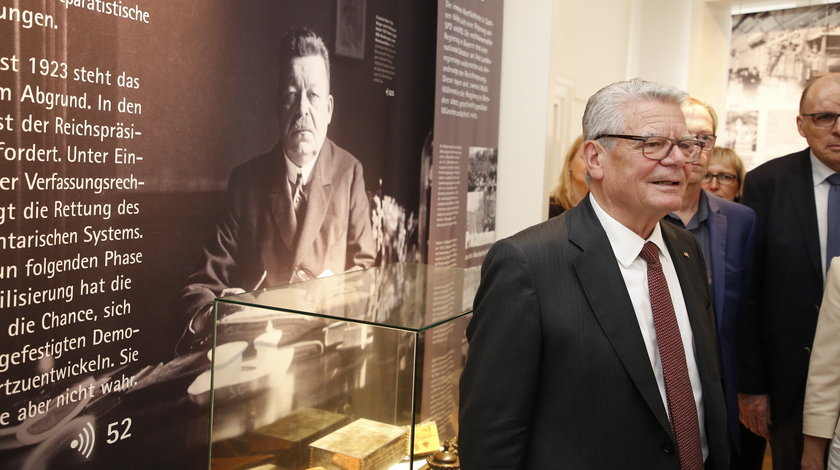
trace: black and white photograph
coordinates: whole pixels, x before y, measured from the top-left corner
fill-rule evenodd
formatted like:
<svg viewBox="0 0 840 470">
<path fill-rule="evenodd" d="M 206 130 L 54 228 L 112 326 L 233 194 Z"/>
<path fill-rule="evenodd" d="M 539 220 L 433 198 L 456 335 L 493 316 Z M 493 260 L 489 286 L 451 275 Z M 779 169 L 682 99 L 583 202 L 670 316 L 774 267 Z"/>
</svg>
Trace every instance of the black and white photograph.
<svg viewBox="0 0 840 470">
<path fill-rule="evenodd" d="M 779 109 L 787 109 L 786 118 L 795 114 L 795 106 L 804 87 L 814 78 L 826 73 L 840 71 L 840 5 L 830 4 L 733 15 L 729 72 L 726 100 L 727 116 L 724 141 L 730 142 L 741 157 L 749 161 L 748 169 L 764 162 L 764 155 L 780 155 L 799 149 L 801 139 L 795 131 L 779 134 L 776 130 L 784 128 L 777 120 Z"/>
<path fill-rule="evenodd" d="M 349 57 L 360 59 L 364 59 L 365 53 L 365 23 L 366 19 L 365 14 L 366 0 L 336 0 L 337 8 L 336 31 L 336 44 L 335 49 L 336 53 Z"/>
<path fill-rule="evenodd" d="M 471 248 L 490 245 L 495 239 L 496 195 L 498 159 L 498 148 L 469 147 L 468 181 L 467 188 L 467 223 L 466 248 Z"/>
<path fill-rule="evenodd" d="M 755 153 L 757 145 L 757 137 L 759 122 L 759 110 L 748 110 L 746 111 L 731 111 L 727 112 L 725 122 L 727 130 L 726 138 L 722 143 L 724 147 L 733 149 L 740 155 L 750 155 Z"/>
</svg>

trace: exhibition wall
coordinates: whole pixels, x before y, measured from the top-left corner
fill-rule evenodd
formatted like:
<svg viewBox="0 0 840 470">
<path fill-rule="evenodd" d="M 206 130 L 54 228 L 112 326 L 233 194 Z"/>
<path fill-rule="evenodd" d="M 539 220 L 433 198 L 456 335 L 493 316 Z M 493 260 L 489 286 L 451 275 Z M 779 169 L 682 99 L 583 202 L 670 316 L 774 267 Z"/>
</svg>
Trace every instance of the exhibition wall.
<svg viewBox="0 0 840 470">
<path fill-rule="evenodd" d="M 0 468 L 206 468 L 209 430 L 209 383 L 197 384 L 196 378 L 210 369 L 213 297 L 241 290 L 256 290 L 384 263 L 429 261 L 450 266 L 476 265 L 495 238 L 496 193 L 504 7 L 502 1 L 442 0 L 432 7 L 426 2 L 360 0 L 168 2 L 106 2 L 75 0 L 0 0 L 0 263 Z M 286 32 L 306 26 L 323 39 L 331 61 L 279 61 Z M 302 213 L 288 164 L 308 149 L 310 135 L 327 137 L 312 167 Z M 297 116 L 296 106 L 309 111 L 306 119 Z M 265 331 L 265 320 L 250 323 Z"/>
</svg>

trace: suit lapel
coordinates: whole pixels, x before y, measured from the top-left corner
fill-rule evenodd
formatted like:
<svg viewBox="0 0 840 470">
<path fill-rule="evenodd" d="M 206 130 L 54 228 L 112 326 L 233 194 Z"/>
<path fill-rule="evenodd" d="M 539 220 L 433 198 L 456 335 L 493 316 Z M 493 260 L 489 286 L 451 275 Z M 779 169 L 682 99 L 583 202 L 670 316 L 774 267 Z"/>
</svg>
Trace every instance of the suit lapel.
<svg viewBox="0 0 840 470">
<path fill-rule="evenodd" d="M 578 208 L 569 211 L 570 241 L 584 251 L 573 263 L 588 301 L 604 333 L 612 345 L 631 379 L 663 428 L 670 433 L 671 429 L 632 304 L 610 243 L 593 210 L 587 197 Z"/>
<path fill-rule="evenodd" d="M 698 364 L 710 357 L 715 357 L 714 334 L 710 327 L 714 324 L 712 318 L 702 319 L 709 314 L 706 282 L 697 282 L 706 279 L 698 265 L 703 254 L 693 246 L 681 242 L 672 232 L 677 229 L 670 227 L 665 228 L 665 224 L 661 224 L 663 228 L 663 234 L 679 280 L 692 329 L 692 333 L 695 339 L 695 345 Z"/>
<path fill-rule="evenodd" d="M 308 249 L 312 244 L 320 229 L 324 220 L 330 200 L 332 180 L 331 176 L 332 158 L 329 141 L 325 140 L 314 168 L 307 197 L 305 214 L 302 221 L 297 221 L 300 227 L 300 236 L 295 247 L 294 266 L 299 264 L 303 255 L 309 251 Z"/>
<path fill-rule="evenodd" d="M 726 215 L 721 212 L 718 202 L 713 198 L 706 195 L 705 200 L 708 201 L 709 235 L 710 252 L 709 257 L 711 263 L 712 281 L 715 308 L 718 324 L 720 324 L 723 311 L 723 306 L 725 298 L 725 274 L 727 241 L 726 236 L 728 228 Z"/>
<path fill-rule="evenodd" d="M 810 149 L 805 149 L 789 168 L 791 172 L 789 196 L 794 209 L 795 216 L 798 220 L 798 224 L 802 229 L 802 237 L 805 243 L 812 266 L 819 279 L 823 279 L 822 262 L 820 258 L 819 229 L 818 230 L 816 208 L 814 198 L 813 179 L 810 161 Z"/>
</svg>

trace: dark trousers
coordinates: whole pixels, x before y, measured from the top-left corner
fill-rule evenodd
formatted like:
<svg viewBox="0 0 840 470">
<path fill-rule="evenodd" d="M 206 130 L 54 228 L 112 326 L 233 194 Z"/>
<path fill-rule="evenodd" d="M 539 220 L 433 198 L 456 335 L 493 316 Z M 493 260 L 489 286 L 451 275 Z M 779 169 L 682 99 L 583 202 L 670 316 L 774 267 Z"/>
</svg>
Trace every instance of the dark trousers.
<svg viewBox="0 0 840 470">
<path fill-rule="evenodd" d="M 786 412 L 784 416 L 774 416 L 771 428 L 771 438 L 770 442 L 772 455 L 773 470 L 800 470 L 800 466 L 803 447 L 802 422 L 804 403 L 804 383 L 790 410 Z"/>
<path fill-rule="evenodd" d="M 741 424 L 739 424 L 740 428 L 740 451 L 733 451 L 730 470 L 761 470 L 763 465 L 766 443 L 765 439 L 754 434 Z"/>
</svg>

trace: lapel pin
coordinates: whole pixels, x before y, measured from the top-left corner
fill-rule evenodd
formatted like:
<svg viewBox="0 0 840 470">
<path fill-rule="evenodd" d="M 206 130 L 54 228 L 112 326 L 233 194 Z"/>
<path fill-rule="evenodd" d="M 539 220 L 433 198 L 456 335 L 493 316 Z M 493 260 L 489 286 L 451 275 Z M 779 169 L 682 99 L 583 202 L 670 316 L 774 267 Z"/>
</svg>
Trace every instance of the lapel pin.
<svg viewBox="0 0 840 470">
<path fill-rule="evenodd" d="M 683 256 L 690 259 L 690 256 L 688 252 L 683 252 Z"/>
</svg>

